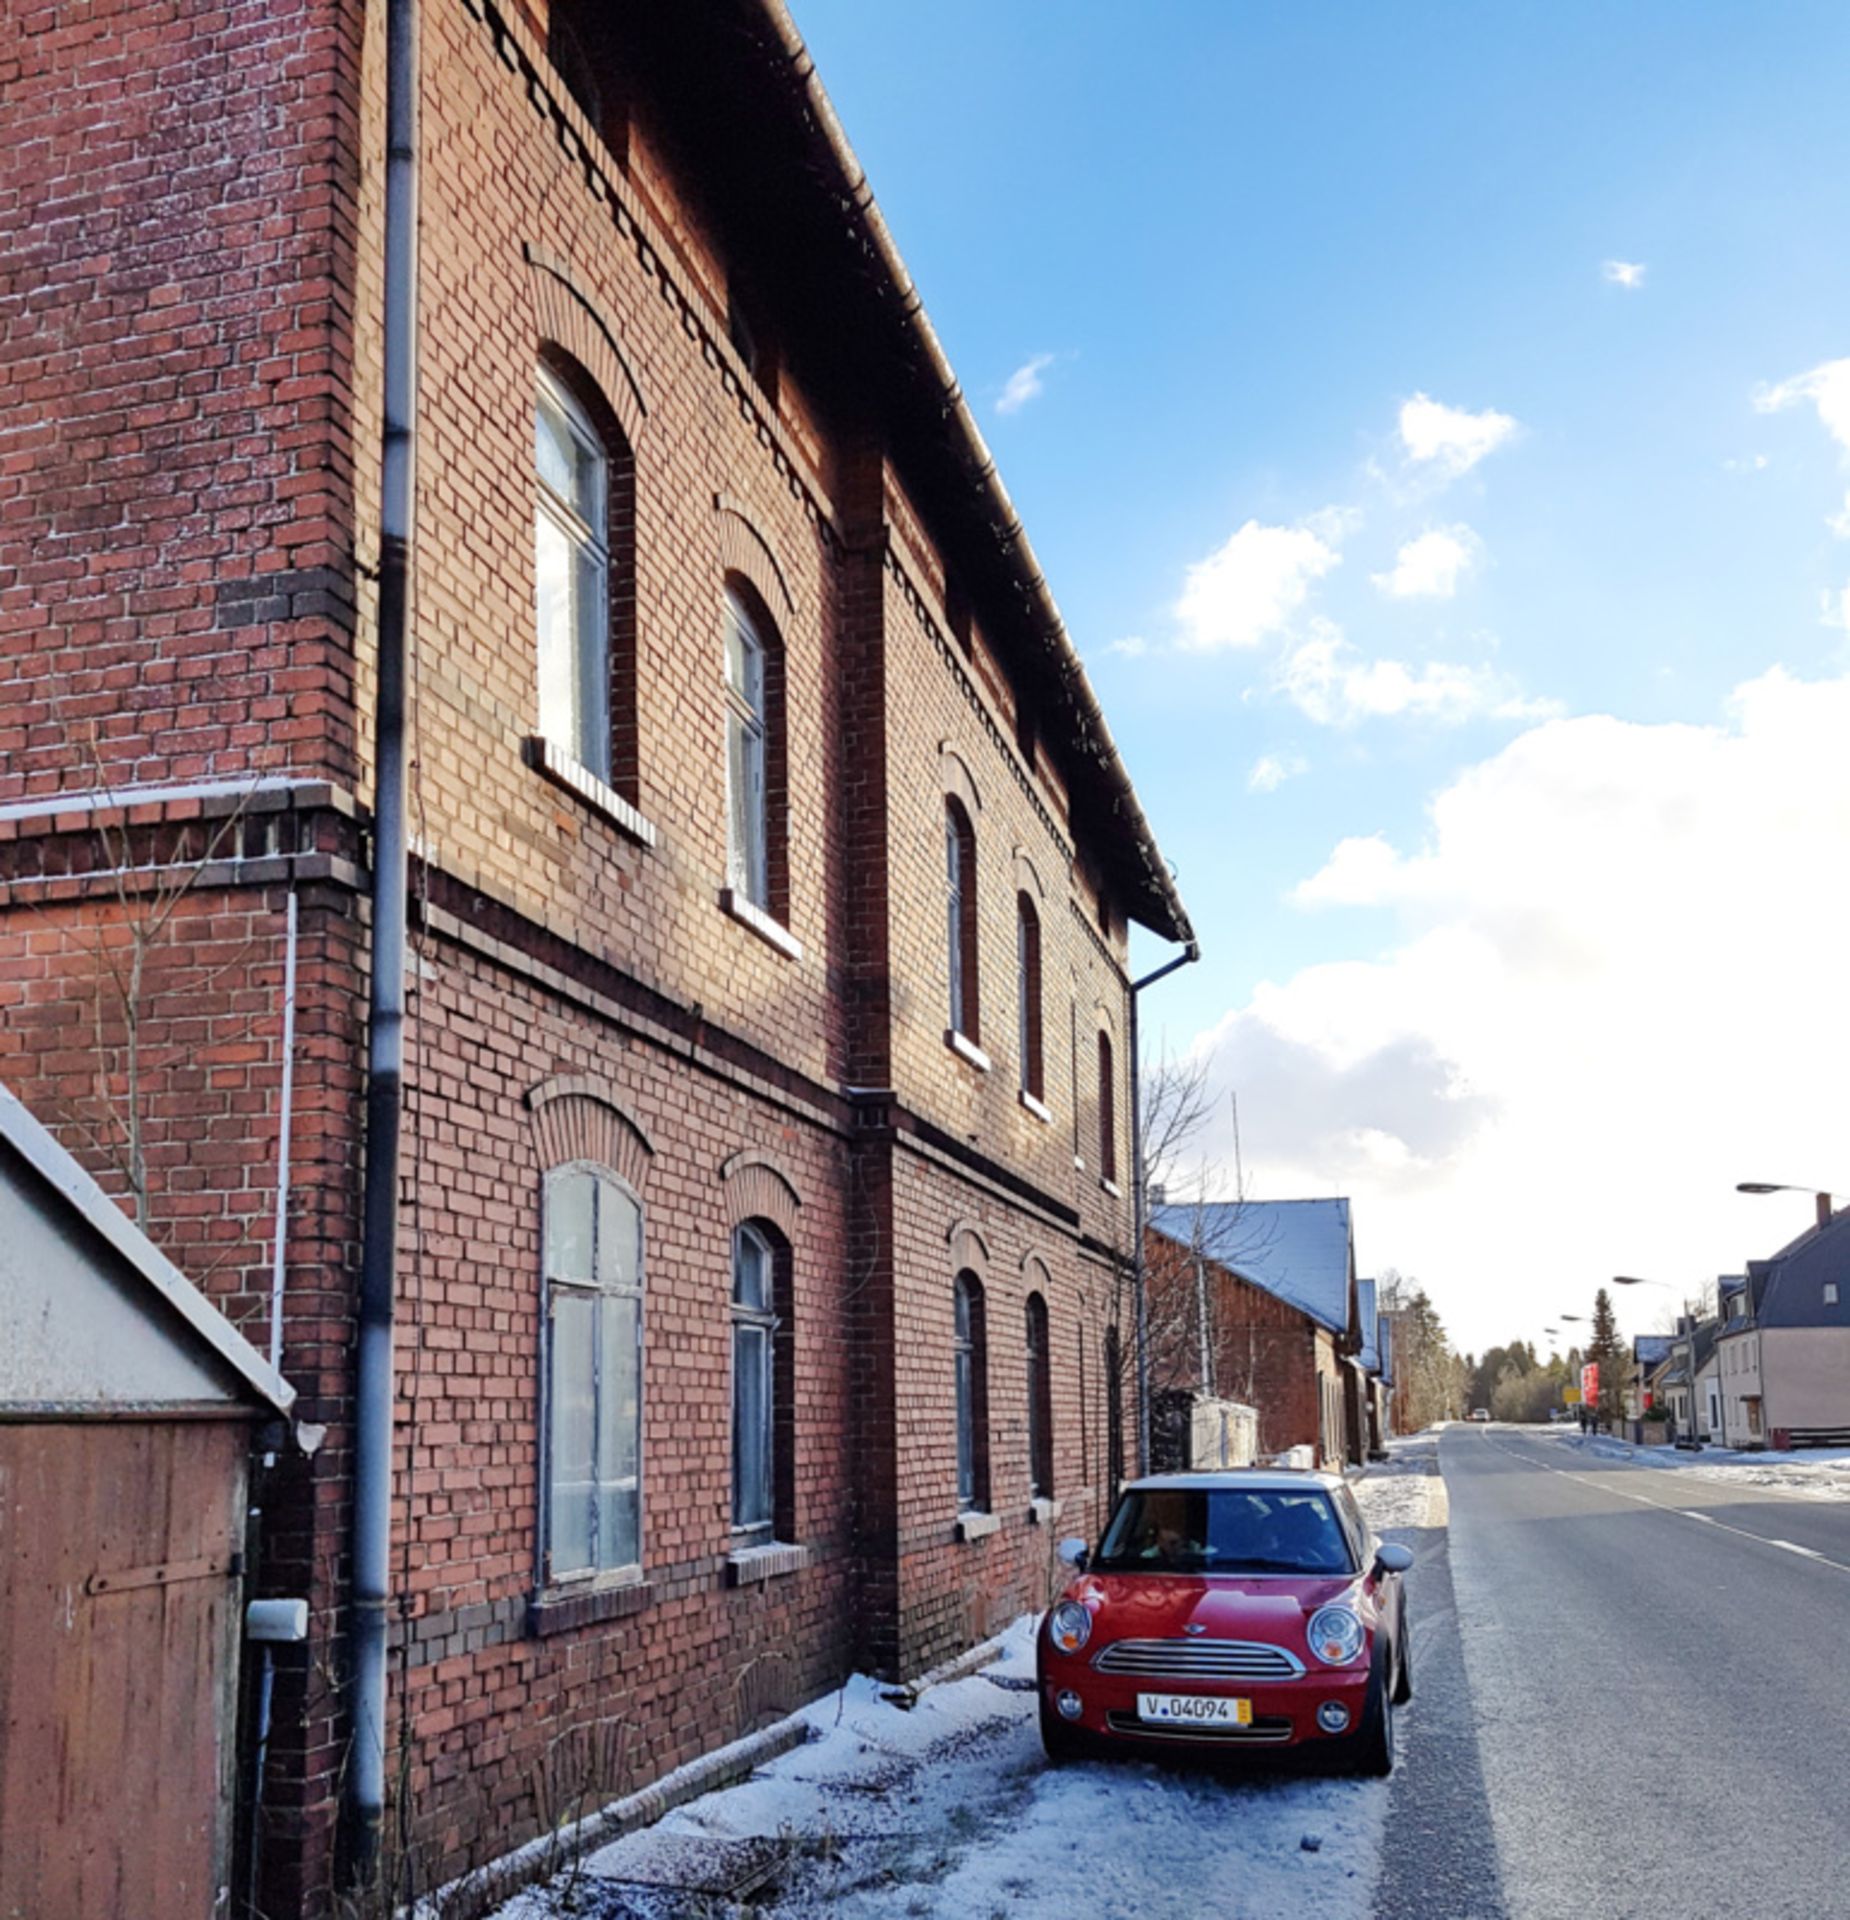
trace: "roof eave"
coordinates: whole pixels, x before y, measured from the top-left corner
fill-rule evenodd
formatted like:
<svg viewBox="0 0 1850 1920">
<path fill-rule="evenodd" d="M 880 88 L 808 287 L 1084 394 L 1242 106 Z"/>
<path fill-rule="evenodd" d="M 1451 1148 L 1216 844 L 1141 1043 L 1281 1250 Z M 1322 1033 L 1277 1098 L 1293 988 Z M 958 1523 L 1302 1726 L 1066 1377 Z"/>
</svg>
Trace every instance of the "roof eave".
<svg viewBox="0 0 1850 1920">
<path fill-rule="evenodd" d="M 959 447 L 968 480 L 984 496 L 998 543 L 1025 599 L 1039 618 L 1039 638 L 1072 705 L 1078 732 L 1076 747 L 1093 758 L 1140 864 L 1138 896 L 1125 903 L 1130 916 L 1165 939 L 1193 946 L 1196 937 L 1177 885 L 1155 839 L 1091 684 L 992 455 L 962 393 L 950 364 L 785 0 L 751 0 L 775 36 L 806 99 L 846 200 L 894 289 L 902 318 L 937 387 L 940 412 Z"/>
</svg>

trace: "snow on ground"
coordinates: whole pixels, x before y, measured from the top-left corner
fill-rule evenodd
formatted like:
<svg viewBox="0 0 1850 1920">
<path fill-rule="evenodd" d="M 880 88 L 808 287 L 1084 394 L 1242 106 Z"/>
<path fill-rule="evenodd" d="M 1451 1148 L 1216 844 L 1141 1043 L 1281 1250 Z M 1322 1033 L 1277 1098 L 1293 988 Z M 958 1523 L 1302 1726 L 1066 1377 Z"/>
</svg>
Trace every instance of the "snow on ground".
<svg viewBox="0 0 1850 1920">
<path fill-rule="evenodd" d="M 1706 1446 L 1699 1453 L 1667 1447 L 1639 1447 L 1610 1436 L 1583 1436 L 1574 1428 L 1532 1429 L 1554 1433 L 1568 1444 L 1597 1456 L 1665 1470 L 1673 1470 L 1737 1487 L 1760 1488 L 1824 1499 L 1850 1500 L 1850 1448 L 1810 1449 L 1791 1453 L 1751 1452 Z"/>
<path fill-rule="evenodd" d="M 1294 1773 L 1266 1765 L 1169 1767 L 1132 1759 L 1048 1768 L 1040 1751 L 1033 1688 L 1033 1619 L 1023 1618 L 1007 1633 L 1000 1657 L 980 1673 L 930 1688 L 909 1712 L 884 1700 L 876 1683 L 859 1677 L 806 1710 L 811 1739 L 738 1786 L 702 1798 L 592 1855 L 576 1872 L 503 1908 L 497 1920 L 710 1920 L 747 1911 L 774 1920 L 1067 1920 L 1137 1920 L 1156 1912 L 1171 1920 L 1272 1920 L 1284 1913 L 1315 1913 L 1322 1920 L 1362 1920 L 1369 1914 L 1387 1802 L 1386 1783 Z M 712 1888 L 756 1863 L 772 1865 L 771 1886 L 750 1894 L 750 1909 Z"/>
<path fill-rule="evenodd" d="M 1372 1466 L 1354 1488 L 1360 1506 L 1377 1532 L 1399 1529 L 1443 1528 L 1448 1524 L 1449 1504 L 1439 1465 L 1437 1431 L 1431 1430 L 1389 1442 L 1387 1461 Z"/>
</svg>

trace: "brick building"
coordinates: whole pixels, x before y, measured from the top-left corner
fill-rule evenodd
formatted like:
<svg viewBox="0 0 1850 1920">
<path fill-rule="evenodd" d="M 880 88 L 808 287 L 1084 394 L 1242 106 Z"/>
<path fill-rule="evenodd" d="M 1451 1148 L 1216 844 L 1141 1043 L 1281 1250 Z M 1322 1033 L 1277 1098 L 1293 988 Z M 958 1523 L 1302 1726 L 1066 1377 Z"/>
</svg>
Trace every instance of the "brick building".
<svg viewBox="0 0 1850 1920">
<path fill-rule="evenodd" d="M 422 0 L 418 420 L 410 705 L 412 902 L 396 1348 L 391 1758 L 427 1883 L 774 1718 L 858 1664 L 897 1676 L 927 1668 L 1044 1597 L 1055 1517 L 1094 1532 L 1135 1424 L 1129 1379 L 1128 921 L 1187 941 L 1188 919 L 993 466 L 779 0 L 563 11 L 536 0 Z M 263 1583 L 311 1599 L 311 1644 L 279 1671 L 261 1839 L 266 1910 L 318 1912 L 336 1881 L 352 1516 L 353 1318 L 364 1128 L 379 493 L 384 42 L 378 10 L 346 0 L 103 0 L 83 13 L 17 0 L 0 287 L 0 1072 L 259 1345 L 279 1314 L 283 1369 L 326 1442 L 263 1488 Z"/>
<path fill-rule="evenodd" d="M 1154 1205 L 1145 1245 L 1153 1392 L 1203 1392 L 1249 1404 L 1259 1411 L 1258 1447 L 1262 1457 L 1310 1445 L 1320 1466 L 1361 1465 L 1370 1432 L 1364 1336 L 1348 1200 L 1335 1200 Z M 1207 1379 L 1201 1378 L 1204 1325 Z"/>
</svg>

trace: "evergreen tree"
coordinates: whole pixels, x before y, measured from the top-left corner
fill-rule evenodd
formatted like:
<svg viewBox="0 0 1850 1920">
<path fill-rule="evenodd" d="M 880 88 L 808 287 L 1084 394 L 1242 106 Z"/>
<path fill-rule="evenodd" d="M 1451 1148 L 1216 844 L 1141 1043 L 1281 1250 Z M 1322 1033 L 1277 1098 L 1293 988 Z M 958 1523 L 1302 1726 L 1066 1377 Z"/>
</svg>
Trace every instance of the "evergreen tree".
<svg viewBox="0 0 1850 1920">
<path fill-rule="evenodd" d="M 1597 1410 L 1602 1422 L 1622 1420 L 1626 1362 L 1625 1351 L 1608 1291 L 1602 1287 L 1596 1295 L 1588 1360 L 1599 1367 Z"/>
</svg>

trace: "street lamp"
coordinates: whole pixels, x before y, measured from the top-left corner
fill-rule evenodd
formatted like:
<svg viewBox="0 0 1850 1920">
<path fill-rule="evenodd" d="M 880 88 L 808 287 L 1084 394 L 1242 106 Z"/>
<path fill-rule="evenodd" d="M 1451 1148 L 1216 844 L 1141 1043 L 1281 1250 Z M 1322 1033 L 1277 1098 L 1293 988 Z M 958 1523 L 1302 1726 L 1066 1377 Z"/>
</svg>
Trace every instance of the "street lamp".
<svg viewBox="0 0 1850 1920">
<path fill-rule="evenodd" d="M 1833 1216 L 1833 1200 L 1843 1197 L 1815 1187 L 1783 1183 L 1739 1182 L 1734 1189 L 1741 1194 L 1764 1195 L 1789 1191 L 1813 1194 L 1816 1207 L 1817 1224 L 1822 1227 L 1828 1224 Z"/>
<path fill-rule="evenodd" d="M 1689 1435 L 1692 1442 L 1699 1443 L 1697 1407 L 1695 1347 L 1694 1339 L 1696 1316 L 1686 1295 L 1681 1295 L 1682 1343 L 1685 1347 L 1686 1376 L 1688 1389 Z M 1645 1285 L 1680 1294 L 1682 1290 L 1666 1283 L 1634 1276 L 1615 1276 L 1610 1283 L 1615 1286 L 1626 1287 Z"/>
</svg>

